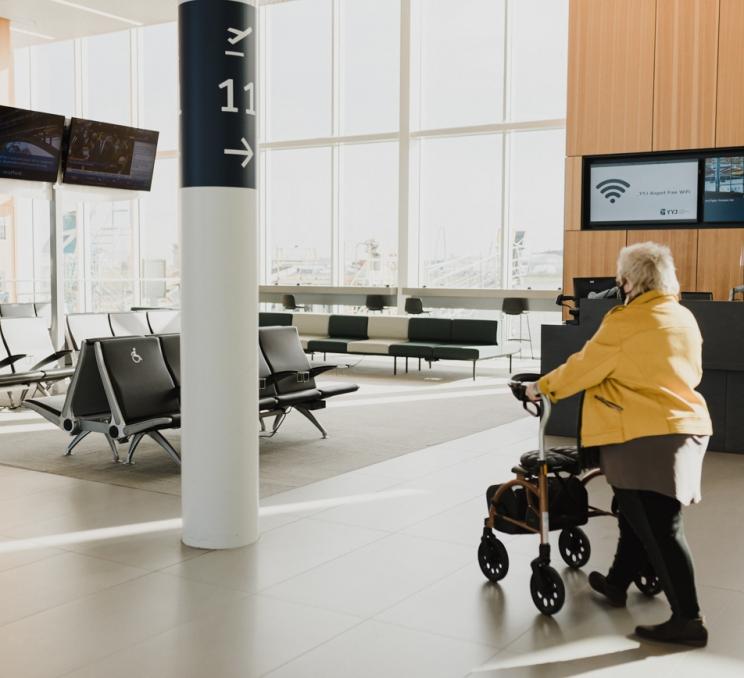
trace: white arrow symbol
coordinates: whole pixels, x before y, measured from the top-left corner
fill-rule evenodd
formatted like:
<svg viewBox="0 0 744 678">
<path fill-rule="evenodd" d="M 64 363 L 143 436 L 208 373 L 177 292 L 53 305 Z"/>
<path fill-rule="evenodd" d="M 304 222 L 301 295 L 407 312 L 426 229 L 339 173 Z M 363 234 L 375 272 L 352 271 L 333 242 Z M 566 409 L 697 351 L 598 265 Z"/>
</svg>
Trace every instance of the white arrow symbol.
<svg viewBox="0 0 744 678">
<path fill-rule="evenodd" d="M 244 169 L 253 157 L 254 153 L 252 149 L 244 137 L 240 139 L 245 149 L 224 149 L 224 154 L 229 155 L 239 155 L 245 156 L 241 164 Z"/>
</svg>

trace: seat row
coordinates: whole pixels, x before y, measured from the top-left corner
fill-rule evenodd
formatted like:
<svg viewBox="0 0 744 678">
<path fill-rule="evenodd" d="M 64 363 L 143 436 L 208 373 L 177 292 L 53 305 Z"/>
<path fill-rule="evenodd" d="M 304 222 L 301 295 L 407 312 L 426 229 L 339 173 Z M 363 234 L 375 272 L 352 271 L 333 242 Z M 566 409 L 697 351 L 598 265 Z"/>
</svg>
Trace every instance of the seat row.
<svg viewBox="0 0 744 678">
<path fill-rule="evenodd" d="M 431 363 L 442 359 L 472 361 L 475 380 L 477 361 L 508 356 L 511 371 L 513 354 L 519 351 L 518 343 L 509 342 L 502 346 L 498 344 L 498 320 L 436 318 L 430 317 L 344 315 L 301 313 L 262 312 L 259 316 L 259 326 L 292 326 L 297 329 L 304 350 L 309 353 L 332 353 L 372 355 L 387 355 L 394 358 L 394 373 L 397 373 L 397 357 L 407 358 L 415 358 Z"/>
<path fill-rule="evenodd" d="M 49 325 L 51 321 L 51 303 L 47 302 L 25 302 L 21 303 L 0 303 L 0 318 L 31 318 L 35 317 L 44 318 Z"/>
<path fill-rule="evenodd" d="M 13 394 L 15 390 L 21 389 L 20 399 L 22 402 L 28 392 L 37 389 L 46 395 L 53 383 L 71 377 L 74 369 L 62 363 L 71 350 L 56 350 L 52 342 L 45 317 L 1 317 L 0 322 L 0 390 L 6 391 L 10 400 L 10 405 L 14 406 Z"/>
<path fill-rule="evenodd" d="M 156 310 L 101 313 L 85 313 L 67 314 L 66 319 L 66 330 L 67 346 L 78 352 L 86 339 L 107 337 L 156 335 L 181 332 L 179 310 Z"/>
<path fill-rule="evenodd" d="M 72 437 L 66 452 L 68 456 L 80 441 L 91 433 L 103 434 L 110 448 L 114 461 L 119 461 L 118 443 L 129 443 L 126 461 L 132 464 L 136 448 L 145 436 L 152 438 L 179 465 L 181 456 L 161 432 L 181 427 L 180 395 L 181 381 L 179 334 L 149 336 L 108 337 L 83 340 L 67 394 L 26 399 L 25 406 L 37 412 Z M 296 409 L 319 429 L 325 438 L 327 434 L 311 412 L 325 407 L 326 398 L 358 390 L 355 384 L 316 384 L 314 376 L 334 366 L 310 367 L 293 327 L 263 329 L 259 334 L 259 414 L 263 432 L 273 436 L 292 409 Z M 273 416 L 274 422 L 269 433 L 262 420 Z"/>
</svg>

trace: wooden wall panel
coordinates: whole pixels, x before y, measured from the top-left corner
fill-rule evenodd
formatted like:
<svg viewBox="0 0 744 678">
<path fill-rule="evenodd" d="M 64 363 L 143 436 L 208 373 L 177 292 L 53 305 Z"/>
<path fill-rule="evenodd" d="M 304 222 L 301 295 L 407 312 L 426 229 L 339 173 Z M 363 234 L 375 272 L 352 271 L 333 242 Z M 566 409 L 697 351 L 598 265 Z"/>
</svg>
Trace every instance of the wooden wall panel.
<svg viewBox="0 0 744 678">
<path fill-rule="evenodd" d="M 731 287 L 744 284 L 744 228 L 730 228 L 728 229 L 699 229 L 698 239 L 697 289 L 701 291 L 712 291 L 716 300 L 727 300 Z"/>
<path fill-rule="evenodd" d="M 563 288 L 568 294 L 572 293 L 573 288 L 572 277 L 600 276 L 615 276 L 617 257 L 620 249 L 626 245 L 626 230 L 613 230 L 611 231 L 565 231 L 564 236 L 564 283 Z"/>
<path fill-rule="evenodd" d="M 581 197 L 582 167 L 582 158 L 578 157 L 567 157 L 565 163 L 565 184 L 564 207 L 564 226 L 566 230 L 581 230 L 581 214 L 582 210 Z"/>
<path fill-rule="evenodd" d="M 0 104 L 7 105 L 12 105 L 14 101 L 14 79 L 12 41 L 12 37 L 10 31 L 10 21 L 4 18 L 0 18 Z"/>
<path fill-rule="evenodd" d="M 655 56 L 653 150 L 669 150 L 712 147 L 715 143 L 719 0 L 657 0 L 656 43 Z"/>
<path fill-rule="evenodd" d="M 674 259 L 678 277 L 682 291 L 697 291 L 697 283 L 698 233 L 697 229 L 683 229 L 669 230 L 651 229 L 649 230 L 629 230 L 627 234 L 627 245 L 643 242 L 653 241 L 670 247 Z"/>
<path fill-rule="evenodd" d="M 576 156 L 592 154 L 646 151 L 652 150 L 652 134 L 655 16 L 656 0 L 570 0 L 569 33 L 567 124 L 567 156 Z"/>
<path fill-rule="evenodd" d="M 715 145 L 720 147 L 744 145 L 744 73 L 744 3 L 740 0 L 720 0 L 720 20 L 717 89 L 716 134 Z"/>
</svg>

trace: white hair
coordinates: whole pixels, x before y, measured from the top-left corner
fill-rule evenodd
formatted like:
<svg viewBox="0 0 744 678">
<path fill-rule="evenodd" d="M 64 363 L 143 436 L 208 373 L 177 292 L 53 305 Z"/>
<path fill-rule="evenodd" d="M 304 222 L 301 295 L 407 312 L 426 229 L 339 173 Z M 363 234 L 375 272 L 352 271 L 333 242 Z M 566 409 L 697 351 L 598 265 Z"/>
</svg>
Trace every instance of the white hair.
<svg viewBox="0 0 744 678">
<path fill-rule="evenodd" d="M 667 246 L 650 241 L 632 245 L 625 247 L 620 251 L 617 262 L 617 274 L 619 281 L 627 281 L 632 285 L 634 296 L 652 290 L 658 290 L 665 294 L 679 295 L 680 287 L 676 274 L 674 262 L 670 250 Z"/>
</svg>

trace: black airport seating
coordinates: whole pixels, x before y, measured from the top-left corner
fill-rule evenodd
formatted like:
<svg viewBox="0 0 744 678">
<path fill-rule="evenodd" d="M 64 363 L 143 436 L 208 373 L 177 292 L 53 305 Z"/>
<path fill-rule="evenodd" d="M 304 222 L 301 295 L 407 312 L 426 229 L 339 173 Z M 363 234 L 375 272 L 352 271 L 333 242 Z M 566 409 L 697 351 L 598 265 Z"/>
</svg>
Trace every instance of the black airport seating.
<svg viewBox="0 0 744 678">
<path fill-rule="evenodd" d="M 37 317 L 36 309 L 34 303 L 29 302 L 27 303 L 6 303 L 0 304 L 0 317 L 7 318 L 33 318 Z"/>
<path fill-rule="evenodd" d="M 0 339 L 0 390 L 6 390 L 7 388 L 11 407 L 14 407 L 13 392 L 11 389 L 22 388 L 21 401 L 25 396 L 26 392 L 30 389 L 32 385 L 38 383 L 43 379 L 44 375 L 41 371 L 24 372 L 22 371 L 18 372 L 14 371 L 13 366 L 17 363 L 25 358 L 25 354 L 10 355 L 4 343 Z"/>
<path fill-rule="evenodd" d="M 94 339 L 114 336 L 113 335 L 107 313 L 80 313 L 66 315 L 66 334 L 68 347 L 75 351 L 79 351 L 84 341 L 88 339 Z"/>
<path fill-rule="evenodd" d="M 513 354 L 519 352 L 519 343 L 507 342 L 504 346 L 498 343 L 498 320 L 456 319 L 383 315 L 333 315 L 309 313 L 260 313 L 259 327 L 291 325 L 297 329 L 301 344 L 307 353 L 331 353 L 371 355 L 388 355 L 394 358 L 393 372 L 397 374 L 397 357 L 408 358 L 428 361 L 453 360 L 472 362 L 475 379 L 477 361 L 507 356 L 511 372 Z"/>
<path fill-rule="evenodd" d="M 164 358 L 167 366 L 175 384 L 179 389 L 181 385 L 181 373 L 180 366 L 181 362 L 180 345 L 180 334 L 164 334 L 159 336 Z"/>
<path fill-rule="evenodd" d="M 293 407 L 317 427 L 324 439 L 328 435 L 311 411 L 325 408 L 327 398 L 358 390 L 358 385 L 344 382 L 316 383 L 314 377 L 323 372 L 335 368 L 334 364 L 311 367 L 301 345 L 296 328 L 278 326 L 259 328 L 259 346 L 274 377 L 273 382 L 278 406 L 287 410 Z"/>
<path fill-rule="evenodd" d="M 151 334 L 147 313 L 144 311 L 129 311 L 123 312 L 108 313 L 108 317 L 112 334 L 117 337 L 130 336 L 141 336 Z"/>
<path fill-rule="evenodd" d="M 347 353 L 347 345 L 351 342 L 367 339 L 368 316 L 354 315 L 331 315 L 329 319 L 328 332 L 328 337 L 324 339 L 316 339 L 308 341 L 307 350 L 311 352 L 328 353 Z"/>
<path fill-rule="evenodd" d="M 288 313 L 274 312 L 261 312 L 259 315 L 259 327 L 268 326 L 292 326 L 292 314 Z"/>
<path fill-rule="evenodd" d="M 44 318 L 30 317 L 28 318 L 0 318 L 0 331 L 7 356 L 23 356 L 19 358 L 15 358 L 9 363 L 12 371 L 19 379 L 19 384 L 29 384 L 29 388 L 23 391 L 20 398 L 22 402 L 31 386 L 39 390 L 46 396 L 53 383 L 71 377 L 74 371 L 73 367 L 60 366 L 60 361 L 70 354 L 69 350 L 55 350 Z M 8 380 L 4 385 L 11 386 Z"/>
<path fill-rule="evenodd" d="M 159 338 L 154 336 L 142 337 L 130 336 L 95 342 L 96 359 L 111 413 L 109 428 L 111 437 L 122 440 L 131 438 L 126 463 L 132 463 L 135 450 L 143 437 L 148 436 L 158 443 L 175 462 L 180 464 L 180 455 L 162 434 L 162 430 L 180 428 L 181 420 L 179 390 L 166 363 Z"/>
<path fill-rule="evenodd" d="M 105 437 L 111 450 L 114 462 L 119 462 L 116 440 L 110 436 L 109 425 L 111 414 L 96 360 L 93 341 L 87 340 L 82 344 L 76 367 L 66 394 L 25 399 L 24 406 L 35 411 L 73 438 L 64 455 L 69 456 L 78 443 L 91 433 L 100 433 Z"/>
<path fill-rule="evenodd" d="M 162 309 L 158 310 L 149 310 L 145 313 L 150 332 L 155 335 L 168 334 L 177 334 L 181 332 L 180 315 L 180 311 L 167 309 Z"/>
</svg>

